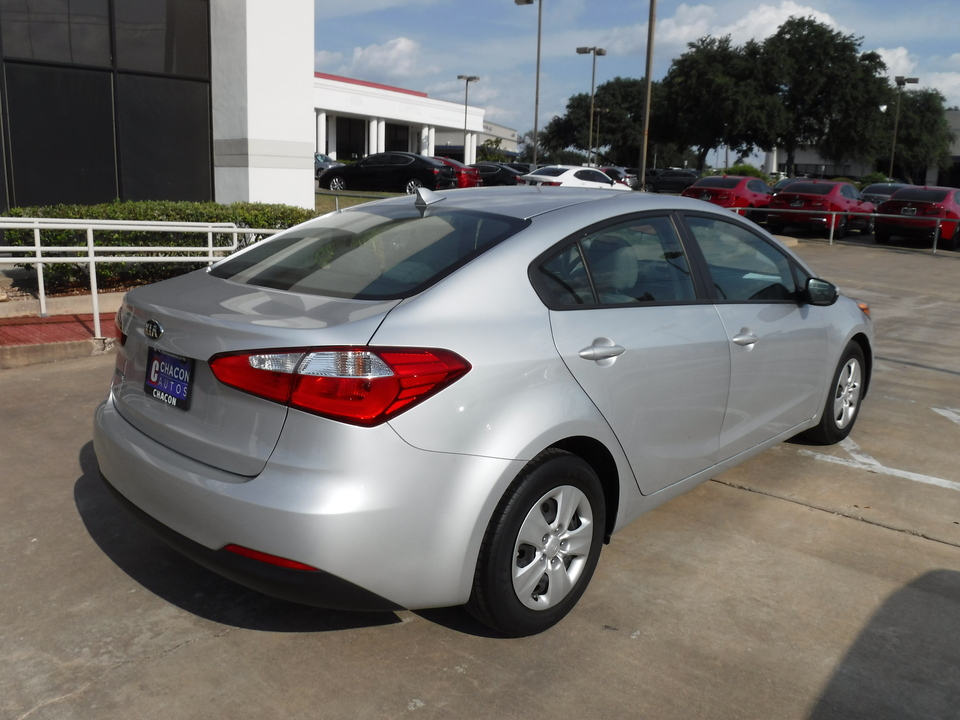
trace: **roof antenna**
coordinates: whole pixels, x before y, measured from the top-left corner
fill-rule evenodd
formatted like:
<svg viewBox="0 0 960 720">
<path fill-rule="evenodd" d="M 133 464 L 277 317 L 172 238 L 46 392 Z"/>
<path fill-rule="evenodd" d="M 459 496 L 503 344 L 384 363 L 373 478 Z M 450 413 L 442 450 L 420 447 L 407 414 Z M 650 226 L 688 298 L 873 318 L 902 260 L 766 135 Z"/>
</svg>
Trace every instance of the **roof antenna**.
<svg viewBox="0 0 960 720">
<path fill-rule="evenodd" d="M 421 212 L 422 215 L 429 206 L 446 198 L 425 187 L 418 187 L 416 191 L 417 197 L 415 205 Z"/>
</svg>

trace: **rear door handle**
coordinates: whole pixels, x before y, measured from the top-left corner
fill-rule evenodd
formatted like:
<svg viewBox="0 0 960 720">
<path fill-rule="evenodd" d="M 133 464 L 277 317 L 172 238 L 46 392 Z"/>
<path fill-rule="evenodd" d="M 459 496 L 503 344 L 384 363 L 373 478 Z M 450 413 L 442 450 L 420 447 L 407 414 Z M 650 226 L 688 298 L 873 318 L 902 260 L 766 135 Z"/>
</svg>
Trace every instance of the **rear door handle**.
<svg viewBox="0 0 960 720">
<path fill-rule="evenodd" d="M 608 345 L 598 345 L 594 344 L 579 351 L 579 356 L 586 360 L 591 360 L 595 361 L 613 358 L 625 353 L 625 348 L 616 344 Z"/>
<path fill-rule="evenodd" d="M 733 342 L 740 346 L 748 347 L 753 345 L 760 339 L 747 328 L 743 328 L 738 334 L 733 337 Z"/>
</svg>

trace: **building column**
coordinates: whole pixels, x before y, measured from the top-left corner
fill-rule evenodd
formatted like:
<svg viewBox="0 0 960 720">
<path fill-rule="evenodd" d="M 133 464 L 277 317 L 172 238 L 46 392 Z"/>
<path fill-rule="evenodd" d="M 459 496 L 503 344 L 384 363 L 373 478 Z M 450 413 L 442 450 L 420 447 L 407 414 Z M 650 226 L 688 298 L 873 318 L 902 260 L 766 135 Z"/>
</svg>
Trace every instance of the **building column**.
<svg viewBox="0 0 960 720">
<path fill-rule="evenodd" d="M 435 138 L 436 128 L 430 125 L 428 133 L 428 139 L 427 150 L 426 155 L 431 156 L 435 156 L 436 152 L 435 147 Z"/>
<path fill-rule="evenodd" d="M 327 154 L 327 116 L 325 112 L 321 111 L 316 113 L 316 152 L 324 154 Z"/>
<path fill-rule="evenodd" d="M 422 126 L 420 130 L 420 138 L 417 152 L 422 155 L 428 154 L 430 134 L 430 130 L 428 126 Z"/>
<path fill-rule="evenodd" d="M 336 116 L 329 116 L 328 120 L 327 135 L 327 140 L 329 152 L 327 153 L 332 159 L 337 160 L 337 120 Z"/>
<path fill-rule="evenodd" d="M 386 121 L 382 118 L 378 118 L 377 121 L 376 135 L 377 143 L 377 152 L 383 152 L 385 149 L 385 129 Z"/>
<path fill-rule="evenodd" d="M 222 203 L 242 201 L 286 204 L 312 208 L 315 204 L 311 147 L 317 144 L 316 112 L 313 97 L 314 45 L 314 0 L 291 0 L 281 3 L 271 0 L 210 0 L 212 122 L 215 201 Z M 271 47 L 284 47 L 283 53 L 262 51 Z"/>
</svg>

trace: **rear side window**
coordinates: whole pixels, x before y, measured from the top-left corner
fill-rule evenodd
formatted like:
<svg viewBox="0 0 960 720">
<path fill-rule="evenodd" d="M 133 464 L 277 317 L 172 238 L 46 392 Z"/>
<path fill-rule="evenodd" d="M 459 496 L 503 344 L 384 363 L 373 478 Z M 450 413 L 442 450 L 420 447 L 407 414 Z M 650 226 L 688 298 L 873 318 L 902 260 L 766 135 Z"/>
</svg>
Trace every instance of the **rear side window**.
<svg viewBox="0 0 960 720">
<path fill-rule="evenodd" d="M 744 227 L 718 218 L 687 216 L 687 222 L 699 246 L 708 266 L 712 282 L 719 301 L 737 302 L 754 301 L 795 301 L 797 288 L 789 259 L 777 249 Z"/>
<path fill-rule="evenodd" d="M 399 299 L 418 293 L 526 226 L 529 222 L 508 217 L 449 208 L 444 211 L 429 211 L 422 216 L 412 205 L 402 207 L 392 206 L 331 214 L 294 231 L 260 243 L 213 266 L 209 272 L 214 276 L 249 285 L 307 294 L 357 299 Z"/>
<path fill-rule="evenodd" d="M 828 184 L 808 182 L 796 182 L 790 184 L 788 189 L 790 193 L 794 193 L 814 195 L 828 195 L 834 186 L 833 184 Z"/>
<path fill-rule="evenodd" d="M 696 187 L 706 187 L 726 189 L 730 189 L 735 187 L 739 184 L 740 180 L 739 178 L 720 177 L 709 177 L 698 180 L 695 184 Z"/>
<path fill-rule="evenodd" d="M 553 309 L 566 309 L 585 306 L 683 302 L 696 300 L 696 294 L 687 259 L 672 220 L 668 217 L 646 217 L 604 228 L 568 245 L 541 263 L 534 272 L 534 281 L 544 302 Z"/>
</svg>

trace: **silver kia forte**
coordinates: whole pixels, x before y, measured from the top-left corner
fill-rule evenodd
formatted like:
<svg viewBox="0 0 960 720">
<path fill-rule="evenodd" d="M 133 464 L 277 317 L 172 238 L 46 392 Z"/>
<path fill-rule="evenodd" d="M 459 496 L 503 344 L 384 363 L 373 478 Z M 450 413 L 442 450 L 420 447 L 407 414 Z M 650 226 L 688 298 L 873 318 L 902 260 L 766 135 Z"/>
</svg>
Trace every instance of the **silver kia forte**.
<svg viewBox="0 0 960 720">
<path fill-rule="evenodd" d="M 505 636 L 537 633 L 560 621 L 577 603 L 596 569 L 602 544 L 643 513 L 773 445 L 799 434 L 812 443 L 835 443 L 850 433 L 870 380 L 873 332 L 867 306 L 845 297 L 759 227 L 715 205 L 685 198 L 562 188 L 425 191 L 329 214 L 283 232 L 197 272 L 130 291 L 117 316 L 121 342 L 111 389 L 95 416 L 95 448 L 102 474 L 121 502 L 178 550 L 214 571 L 263 593 L 323 607 L 379 610 L 460 605 Z"/>
</svg>

